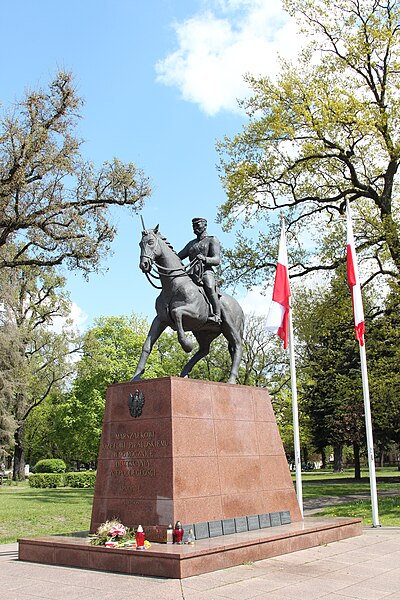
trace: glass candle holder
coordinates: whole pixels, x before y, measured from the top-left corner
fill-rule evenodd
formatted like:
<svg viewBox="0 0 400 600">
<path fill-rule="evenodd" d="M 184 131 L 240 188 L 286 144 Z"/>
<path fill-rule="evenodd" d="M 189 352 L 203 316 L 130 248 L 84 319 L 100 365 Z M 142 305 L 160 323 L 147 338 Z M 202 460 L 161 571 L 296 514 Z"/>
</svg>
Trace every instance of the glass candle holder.
<svg viewBox="0 0 400 600">
<path fill-rule="evenodd" d="M 145 535 L 143 529 L 141 525 L 139 525 L 135 534 L 136 541 L 136 545 L 137 549 L 143 549 L 144 547 Z"/>
<path fill-rule="evenodd" d="M 183 542 L 182 543 L 184 532 L 184 531 L 180 522 L 181 521 L 177 521 L 175 525 L 174 532 L 174 543 L 178 544 L 182 544 Z"/>
</svg>

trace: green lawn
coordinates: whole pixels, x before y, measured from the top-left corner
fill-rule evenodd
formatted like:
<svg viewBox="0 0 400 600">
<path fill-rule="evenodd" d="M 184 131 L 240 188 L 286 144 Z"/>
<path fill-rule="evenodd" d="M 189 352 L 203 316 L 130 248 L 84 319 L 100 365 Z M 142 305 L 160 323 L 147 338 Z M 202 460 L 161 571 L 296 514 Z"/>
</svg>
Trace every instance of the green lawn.
<svg viewBox="0 0 400 600">
<path fill-rule="evenodd" d="M 41 535 L 68 533 L 76 531 L 85 531 L 89 530 L 93 496 L 93 489 L 62 488 L 50 489 L 31 488 L 26 482 L 11 486 L 5 485 L 0 486 L 0 543 L 7 543 L 14 542 L 19 537 L 29 537 Z"/>
<path fill-rule="evenodd" d="M 362 518 L 362 526 L 372 525 L 372 509 L 370 500 L 358 500 L 353 502 L 327 508 L 322 511 L 319 515 L 329 517 L 355 517 Z M 378 505 L 379 523 L 383 526 L 400 526 L 400 495 L 395 497 L 384 497 L 378 499 Z"/>
</svg>

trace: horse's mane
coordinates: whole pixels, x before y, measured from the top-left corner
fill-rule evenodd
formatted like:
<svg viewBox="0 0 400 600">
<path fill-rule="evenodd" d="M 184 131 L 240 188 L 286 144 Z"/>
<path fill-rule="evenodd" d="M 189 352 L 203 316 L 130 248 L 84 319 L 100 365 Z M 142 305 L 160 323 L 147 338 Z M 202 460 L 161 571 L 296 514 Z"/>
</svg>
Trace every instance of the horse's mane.
<svg viewBox="0 0 400 600">
<path fill-rule="evenodd" d="M 154 229 L 150 231 L 154 232 L 152 233 L 155 235 L 160 239 L 165 242 L 165 243 L 177 256 L 177 253 L 170 242 L 169 242 L 165 236 L 164 237 L 160 231 L 155 232 Z"/>
</svg>

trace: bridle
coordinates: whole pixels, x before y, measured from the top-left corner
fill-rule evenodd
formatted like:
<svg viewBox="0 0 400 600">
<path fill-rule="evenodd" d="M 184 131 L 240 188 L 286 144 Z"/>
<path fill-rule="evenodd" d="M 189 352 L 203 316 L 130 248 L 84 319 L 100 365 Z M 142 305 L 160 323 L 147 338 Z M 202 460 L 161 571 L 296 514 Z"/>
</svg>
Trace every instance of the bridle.
<svg viewBox="0 0 400 600">
<path fill-rule="evenodd" d="M 202 262 L 196 257 L 189 263 L 189 265 L 176 268 L 170 268 L 164 267 L 156 262 L 154 258 L 146 254 L 141 254 L 141 259 L 147 259 L 150 264 L 150 271 L 143 271 L 149 283 L 156 289 L 162 289 L 162 286 L 155 285 L 152 280 L 152 279 L 160 281 L 161 276 L 173 279 L 178 277 L 182 277 L 189 276 L 190 271 L 193 269 L 194 266 L 198 261 L 202 268 Z M 157 237 L 157 244 L 159 241 Z"/>
</svg>

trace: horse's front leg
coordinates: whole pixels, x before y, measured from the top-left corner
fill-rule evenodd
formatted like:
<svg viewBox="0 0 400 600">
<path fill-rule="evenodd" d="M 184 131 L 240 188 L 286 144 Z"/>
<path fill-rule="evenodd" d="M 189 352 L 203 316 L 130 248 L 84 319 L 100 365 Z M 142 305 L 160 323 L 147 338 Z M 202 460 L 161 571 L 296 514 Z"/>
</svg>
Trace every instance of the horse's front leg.
<svg viewBox="0 0 400 600">
<path fill-rule="evenodd" d="M 183 368 L 180 374 L 180 377 L 188 377 L 191 371 L 196 364 L 209 353 L 212 340 L 216 337 L 215 334 L 208 335 L 206 334 L 202 335 L 198 334 L 196 336 L 199 343 L 199 348 L 195 354 L 191 358 Z"/>
<path fill-rule="evenodd" d="M 155 343 L 162 333 L 166 328 L 166 324 L 162 323 L 158 316 L 156 316 L 153 321 L 151 325 L 150 329 L 145 342 L 143 346 L 141 355 L 137 366 L 134 374 L 131 381 L 138 380 L 145 370 L 145 366 L 149 355 Z"/>
<path fill-rule="evenodd" d="M 178 340 L 182 347 L 185 352 L 189 353 L 193 350 L 194 344 L 186 335 L 183 326 L 183 315 L 184 309 L 179 306 L 171 309 L 171 316 L 175 324 L 177 332 Z"/>
</svg>

